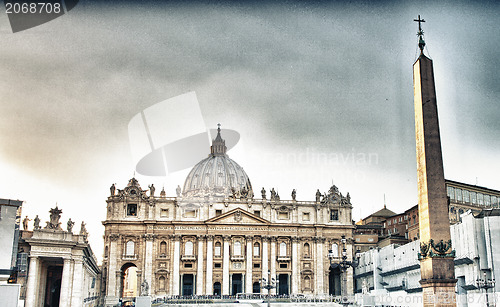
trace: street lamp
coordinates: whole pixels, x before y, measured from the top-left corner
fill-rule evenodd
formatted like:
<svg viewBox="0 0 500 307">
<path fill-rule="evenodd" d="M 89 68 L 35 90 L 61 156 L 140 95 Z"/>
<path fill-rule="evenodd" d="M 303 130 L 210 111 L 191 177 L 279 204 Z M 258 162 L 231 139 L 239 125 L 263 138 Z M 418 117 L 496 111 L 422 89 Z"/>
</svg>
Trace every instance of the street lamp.
<svg viewBox="0 0 500 307">
<path fill-rule="evenodd" d="M 273 277 L 272 279 L 270 270 L 268 270 L 268 277 L 267 279 L 263 277 L 264 278 L 259 279 L 260 288 L 263 289 L 267 289 L 268 291 L 267 302 L 267 306 L 270 307 L 270 290 L 278 287 L 279 281 Z"/>
<path fill-rule="evenodd" d="M 496 287 L 495 286 L 495 279 L 487 279 L 486 277 L 486 273 L 484 270 L 483 275 L 483 279 L 477 278 L 476 280 L 476 284 L 478 289 L 485 289 L 486 301 L 486 306 L 489 306 L 488 295 L 488 289 Z"/>
<path fill-rule="evenodd" d="M 355 254 L 355 258 L 352 262 L 347 260 L 347 252 L 346 245 L 347 241 L 344 234 L 341 238 L 342 248 L 342 256 L 340 262 L 334 262 L 335 258 L 335 255 L 332 250 L 329 250 L 328 256 L 330 263 L 330 269 L 334 269 L 338 267 L 342 273 L 342 285 L 341 289 L 342 303 L 344 305 L 348 305 L 346 292 L 347 284 L 347 276 L 346 272 L 349 267 L 355 268 L 358 264 L 360 256 L 360 251 L 356 250 Z"/>
</svg>

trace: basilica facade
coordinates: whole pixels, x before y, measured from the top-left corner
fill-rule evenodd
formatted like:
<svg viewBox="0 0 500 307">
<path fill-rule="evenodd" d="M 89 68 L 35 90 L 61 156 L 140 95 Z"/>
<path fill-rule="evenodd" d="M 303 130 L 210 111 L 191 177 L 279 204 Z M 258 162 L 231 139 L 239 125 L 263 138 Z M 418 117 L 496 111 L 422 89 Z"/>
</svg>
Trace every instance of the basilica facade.
<svg viewBox="0 0 500 307">
<path fill-rule="evenodd" d="M 348 259 L 353 259 L 353 238 L 352 208 L 349 193 L 345 196 L 333 185 L 326 194 L 318 191 L 311 201 L 298 201 L 293 190 L 289 200 L 284 200 L 272 189 L 268 192 L 263 188 L 256 197 L 250 181 L 242 167 L 228 157 L 225 144 L 219 128 L 217 137 L 213 140 L 209 156 L 194 166 L 185 181 L 183 190 L 179 186 L 175 197 L 168 197 L 163 189 L 157 196 L 153 184 L 144 190 L 135 178 L 130 179 L 126 187 L 118 190 L 113 184 L 107 202 L 107 214 L 105 222 L 104 250 L 102 291 L 108 306 L 131 297 L 143 295 L 158 297 L 201 295 L 234 295 L 238 293 L 268 293 L 266 289 L 261 289 L 259 281 L 263 278 L 277 280 L 277 286 L 269 291 L 270 294 L 325 294 L 340 295 L 343 283 L 347 294 L 353 292 L 352 269 L 348 269 L 344 275 L 337 269 L 330 269 L 330 264 L 341 261 L 342 251 L 341 236 L 347 239 L 346 251 Z"/>
</svg>

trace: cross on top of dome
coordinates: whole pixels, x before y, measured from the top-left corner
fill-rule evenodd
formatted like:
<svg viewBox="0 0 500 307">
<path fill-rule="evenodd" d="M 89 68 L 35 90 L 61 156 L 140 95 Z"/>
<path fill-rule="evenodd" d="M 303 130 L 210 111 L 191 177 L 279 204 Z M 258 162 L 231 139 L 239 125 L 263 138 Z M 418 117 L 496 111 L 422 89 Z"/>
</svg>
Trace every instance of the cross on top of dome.
<svg viewBox="0 0 500 307">
<path fill-rule="evenodd" d="M 222 139 L 220 132 L 221 132 L 220 123 L 218 125 L 217 134 L 216 138 L 212 141 L 211 151 L 211 155 L 214 156 L 222 156 L 226 154 L 226 152 L 227 148 L 225 144 L 225 140 Z"/>
</svg>

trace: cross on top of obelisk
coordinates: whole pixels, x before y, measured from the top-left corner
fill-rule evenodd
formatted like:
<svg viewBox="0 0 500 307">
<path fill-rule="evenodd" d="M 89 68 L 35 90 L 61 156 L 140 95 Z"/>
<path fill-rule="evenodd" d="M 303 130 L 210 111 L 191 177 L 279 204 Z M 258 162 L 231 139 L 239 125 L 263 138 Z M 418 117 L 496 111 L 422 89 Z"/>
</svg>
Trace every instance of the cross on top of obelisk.
<svg viewBox="0 0 500 307">
<path fill-rule="evenodd" d="M 419 42 L 418 44 L 421 51 L 421 54 L 423 54 L 423 50 L 425 46 L 425 40 L 424 42 L 423 35 L 424 33 L 421 27 L 421 23 L 425 22 L 425 20 L 423 19 L 421 19 L 420 15 L 418 15 L 418 19 L 414 19 L 415 22 L 418 22 L 419 29 L 417 33 L 417 36 L 419 36 Z"/>
</svg>

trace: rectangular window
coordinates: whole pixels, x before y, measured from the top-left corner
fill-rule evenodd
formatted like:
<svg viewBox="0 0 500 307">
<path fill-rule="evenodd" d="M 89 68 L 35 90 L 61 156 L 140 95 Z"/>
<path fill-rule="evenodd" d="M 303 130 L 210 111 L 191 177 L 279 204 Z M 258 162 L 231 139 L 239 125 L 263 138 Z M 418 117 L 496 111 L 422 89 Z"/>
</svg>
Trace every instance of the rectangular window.
<svg viewBox="0 0 500 307">
<path fill-rule="evenodd" d="M 27 265 L 28 253 L 18 253 L 17 256 L 17 260 L 18 276 L 21 277 L 25 277 L 27 272 Z"/>
<path fill-rule="evenodd" d="M 280 263 L 280 268 L 285 268 L 286 270 L 287 266 L 287 263 Z"/>
<path fill-rule="evenodd" d="M 196 216 L 196 210 L 188 209 L 190 210 L 185 210 L 184 213 L 184 217 L 191 218 L 197 217 Z"/>
<path fill-rule="evenodd" d="M 388 226 L 391 226 L 391 221 L 389 219 L 388 223 Z"/>
<path fill-rule="evenodd" d="M 168 217 L 169 210 L 167 209 L 161 209 L 160 216 L 161 217 Z"/>
<path fill-rule="evenodd" d="M 254 257 L 259 257 L 260 255 L 260 246 L 257 244 L 256 243 L 253 247 L 253 253 Z"/>
<path fill-rule="evenodd" d="M 339 219 L 338 216 L 338 210 L 334 209 L 333 209 L 331 210 L 330 211 L 330 220 L 333 221 L 337 221 Z"/>
<path fill-rule="evenodd" d="M 482 205 L 481 206 L 484 204 L 483 199 L 483 194 L 481 193 L 477 193 L 477 201 L 478 205 Z"/>
<path fill-rule="evenodd" d="M 470 197 L 469 196 L 470 192 L 467 190 L 463 190 L 463 201 L 467 203 L 471 202 L 470 201 Z"/>
<path fill-rule="evenodd" d="M 484 195 L 484 204 L 487 208 L 488 207 L 491 205 L 491 201 L 490 201 L 491 199 L 489 195 Z"/>
<path fill-rule="evenodd" d="M 215 212 L 215 216 L 220 216 L 222 214 L 222 210 L 216 209 Z"/>
<path fill-rule="evenodd" d="M 221 268 L 221 263 L 214 263 L 214 268 Z"/>
<path fill-rule="evenodd" d="M 254 210 L 254 215 L 255 215 L 260 217 L 261 212 L 259 211 L 261 210 Z"/>
<path fill-rule="evenodd" d="M 278 219 L 283 220 L 287 220 L 289 215 L 288 216 L 288 212 L 278 212 Z"/>
<path fill-rule="evenodd" d="M 456 201 L 461 202 L 462 200 L 462 190 L 460 189 L 456 189 L 455 191 Z"/>
<path fill-rule="evenodd" d="M 192 268 L 192 263 L 187 263 L 183 266 L 186 268 Z"/>
<path fill-rule="evenodd" d="M 308 212 L 304 212 L 303 215 L 303 221 L 309 221 L 310 219 L 310 213 Z"/>
<path fill-rule="evenodd" d="M 220 257 L 221 255 L 221 246 L 215 246 L 215 250 L 214 252 L 215 256 L 216 256 Z"/>
<path fill-rule="evenodd" d="M 471 203 L 473 204 L 477 204 L 476 192 L 472 192 L 470 193 L 471 197 Z"/>
<path fill-rule="evenodd" d="M 498 207 L 498 201 L 496 196 L 492 196 L 491 198 L 491 202 L 493 207 Z"/>
<path fill-rule="evenodd" d="M 127 207 L 127 216 L 137 216 L 137 204 L 128 204 Z"/>
<path fill-rule="evenodd" d="M 455 200 L 455 195 L 454 188 L 452 187 L 448 187 L 447 191 L 448 189 L 447 193 L 451 200 Z"/>
<path fill-rule="evenodd" d="M 254 263 L 253 266 L 255 268 L 260 268 L 260 263 Z"/>
</svg>

